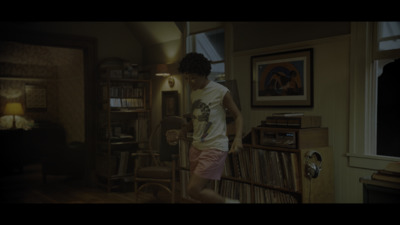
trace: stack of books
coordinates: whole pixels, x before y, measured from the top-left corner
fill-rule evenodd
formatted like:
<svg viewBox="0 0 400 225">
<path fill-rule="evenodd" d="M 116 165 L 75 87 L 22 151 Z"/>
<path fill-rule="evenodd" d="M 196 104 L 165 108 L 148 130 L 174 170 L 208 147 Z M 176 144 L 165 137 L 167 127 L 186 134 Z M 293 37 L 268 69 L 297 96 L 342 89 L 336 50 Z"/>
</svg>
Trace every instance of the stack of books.
<svg viewBox="0 0 400 225">
<path fill-rule="evenodd" d="M 396 183 L 400 184 L 400 162 L 394 162 L 390 163 L 383 169 L 376 172 L 372 174 L 371 178 L 374 180 L 377 180 L 389 182 Z"/>
</svg>

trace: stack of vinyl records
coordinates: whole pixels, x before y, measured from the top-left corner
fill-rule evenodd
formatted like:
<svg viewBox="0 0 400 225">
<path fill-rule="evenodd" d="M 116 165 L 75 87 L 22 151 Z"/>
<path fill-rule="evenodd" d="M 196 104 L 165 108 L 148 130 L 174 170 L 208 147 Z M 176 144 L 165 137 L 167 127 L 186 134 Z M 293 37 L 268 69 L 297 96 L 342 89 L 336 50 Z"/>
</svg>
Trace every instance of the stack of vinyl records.
<svg viewBox="0 0 400 225">
<path fill-rule="evenodd" d="M 266 119 L 266 126 L 269 127 L 294 128 L 316 128 L 321 127 L 321 116 L 306 116 L 302 113 L 275 113 L 271 115 L 273 116 L 268 116 Z"/>
</svg>

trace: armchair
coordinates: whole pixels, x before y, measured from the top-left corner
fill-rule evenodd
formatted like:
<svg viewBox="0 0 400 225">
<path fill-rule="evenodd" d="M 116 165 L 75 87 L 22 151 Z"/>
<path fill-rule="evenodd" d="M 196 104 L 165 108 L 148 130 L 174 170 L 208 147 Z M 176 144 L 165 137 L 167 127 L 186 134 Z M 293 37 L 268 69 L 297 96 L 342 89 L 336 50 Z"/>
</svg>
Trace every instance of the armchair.
<svg viewBox="0 0 400 225">
<path fill-rule="evenodd" d="M 167 130 L 174 129 L 180 129 L 185 122 L 184 118 L 173 116 L 165 117 L 157 126 L 151 134 L 149 140 L 149 150 L 131 154 L 135 159 L 134 184 L 136 197 L 138 200 L 138 195 L 145 187 L 154 186 L 165 190 L 171 194 L 171 203 L 175 203 L 176 179 L 176 166 L 178 161 L 179 149 L 178 145 L 168 145 L 165 134 Z M 158 189 L 153 193 L 157 196 Z"/>
</svg>

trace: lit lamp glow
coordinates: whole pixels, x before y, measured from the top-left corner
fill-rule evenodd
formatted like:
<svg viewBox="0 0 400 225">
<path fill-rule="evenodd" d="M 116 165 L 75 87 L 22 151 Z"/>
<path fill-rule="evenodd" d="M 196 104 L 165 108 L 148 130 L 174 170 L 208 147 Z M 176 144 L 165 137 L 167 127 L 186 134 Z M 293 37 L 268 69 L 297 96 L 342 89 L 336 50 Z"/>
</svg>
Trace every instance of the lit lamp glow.
<svg viewBox="0 0 400 225">
<path fill-rule="evenodd" d="M 4 115 L 12 115 L 13 117 L 13 124 L 12 129 L 16 129 L 16 126 L 15 115 L 19 115 L 19 116 L 24 114 L 21 103 L 15 102 L 9 102 L 11 103 L 7 103 L 4 110 Z"/>
<path fill-rule="evenodd" d="M 174 78 L 171 75 L 168 70 L 168 66 L 165 64 L 158 64 L 156 70 L 156 74 L 154 75 L 159 76 L 168 77 L 168 82 L 170 87 L 172 88 L 174 86 L 175 82 Z"/>
</svg>

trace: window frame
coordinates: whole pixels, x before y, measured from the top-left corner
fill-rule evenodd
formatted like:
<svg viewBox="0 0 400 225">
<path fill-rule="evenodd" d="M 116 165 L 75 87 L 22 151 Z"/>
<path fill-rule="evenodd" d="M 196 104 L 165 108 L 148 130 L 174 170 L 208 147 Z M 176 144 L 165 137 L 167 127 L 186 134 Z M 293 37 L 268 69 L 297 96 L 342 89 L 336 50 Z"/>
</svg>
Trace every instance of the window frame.
<svg viewBox="0 0 400 225">
<path fill-rule="evenodd" d="M 349 127 L 349 151 L 347 155 L 349 161 L 349 165 L 353 167 L 376 170 L 384 168 L 390 162 L 399 161 L 399 157 L 377 155 L 376 145 L 377 115 L 377 82 L 374 65 L 376 59 L 395 58 L 395 54 L 399 54 L 400 50 L 394 50 L 378 51 L 377 34 L 377 22 L 351 22 L 351 29 L 350 69 L 350 103 L 349 110 L 350 114 Z"/>
<path fill-rule="evenodd" d="M 200 22 L 186 22 L 183 38 L 184 44 L 183 43 L 184 49 L 184 54 L 186 54 L 188 49 L 190 49 L 189 44 L 187 40 L 190 35 L 194 35 L 199 33 L 203 33 L 214 30 L 223 29 L 224 31 L 224 43 L 225 47 L 224 60 L 222 61 L 216 61 L 212 63 L 216 63 L 225 62 L 225 80 L 234 79 L 231 72 L 232 70 L 233 45 L 232 36 L 233 30 L 232 23 L 228 22 L 218 23 L 220 22 L 207 22 L 206 26 L 205 23 L 200 23 L 205 26 L 198 26 Z M 187 83 L 184 81 L 183 88 L 183 108 L 185 113 L 191 112 L 190 111 L 191 104 L 190 99 L 190 89 Z M 193 24 L 194 29 L 190 26 Z"/>
<path fill-rule="evenodd" d="M 227 45 L 226 44 L 226 29 L 224 25 L 220 25 L 215 27 L 203 30 L 201 30 L 194 32 L 189 32 L 188 34 L 188 38 L 185 39 L 185 46 L 187 47 L 185 50 L 185 54 L 189 53 L 188 50 L 189 49 L 193 50 L 190 52 L 196 52 L 196 46 L 193 46 L 193 43 L 196 42 L 195 36 L 202 33 L 206 33 L 211 31 L 222 30 L 223 30 L 224 34 L 224 55 L 223 60 L 210 61 L 211 63 L 211 65 L 219 64 L 220 63 L 224 63 L 224 70 L 225 80 L 226 78 L 226 68 L 227 70 L 226 61 L 227 52 L 226 49 Z M 190 39 L 190 41 L 188 44 L 187 40 Z"/>
</svg>

